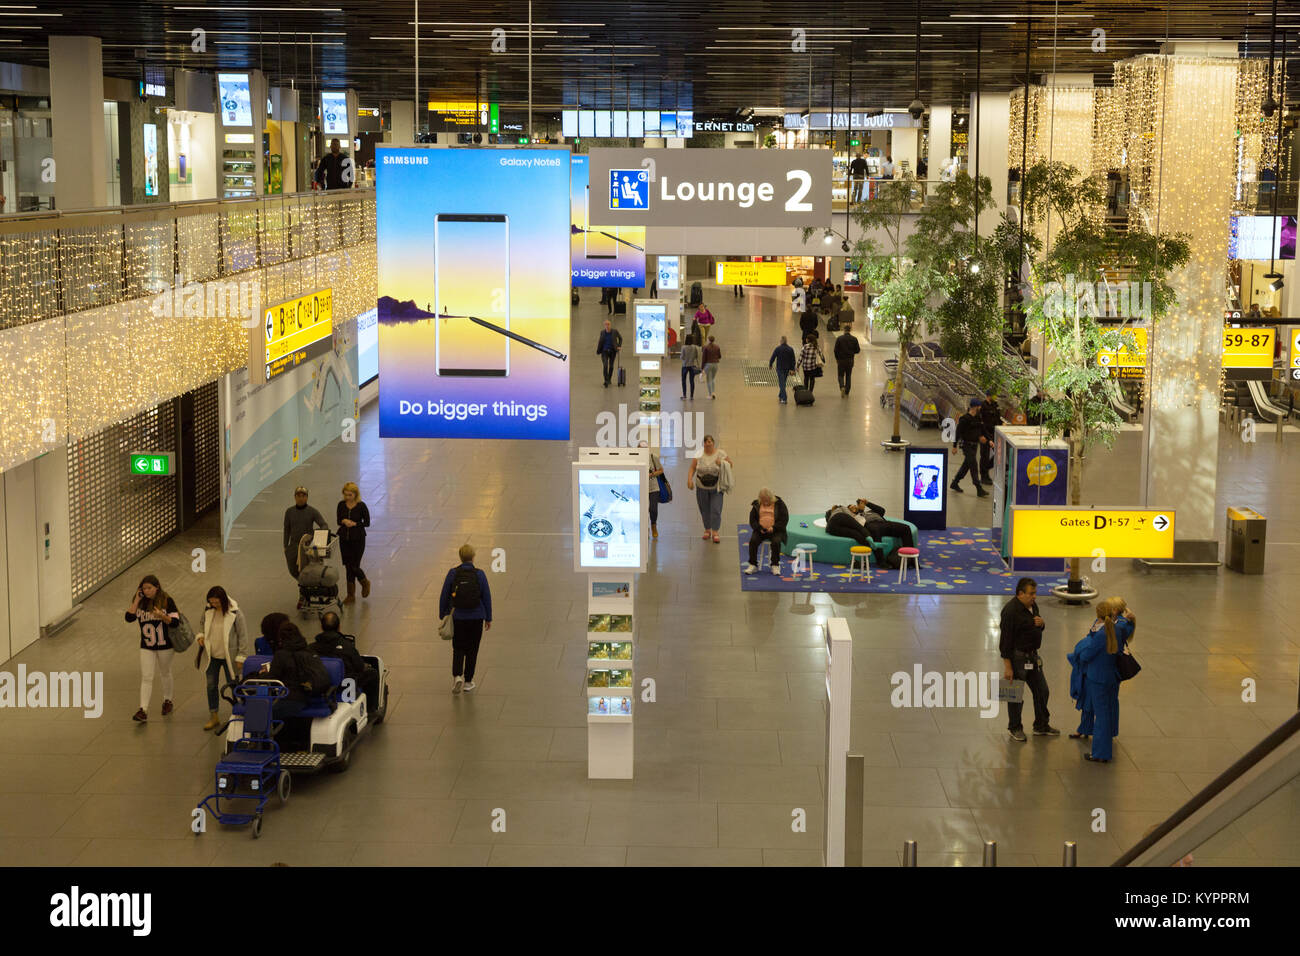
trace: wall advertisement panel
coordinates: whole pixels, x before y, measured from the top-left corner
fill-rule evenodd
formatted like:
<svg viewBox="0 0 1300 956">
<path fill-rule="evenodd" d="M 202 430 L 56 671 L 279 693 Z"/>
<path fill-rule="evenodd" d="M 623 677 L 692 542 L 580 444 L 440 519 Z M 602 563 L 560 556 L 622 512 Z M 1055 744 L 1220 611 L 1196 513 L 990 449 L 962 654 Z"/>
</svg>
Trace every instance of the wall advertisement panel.
<svg viewBox="0 0 1300 956">
<path fill-rule="evenodd" d="M 250 385 L 247 367 L 222 377 L 219 386 L 222 432 L 221 532 L 223 549 L 227 544 L 236 518 L 257 494 L 342 434 L 344 419 L 356 419 L 358 411 L 358 370 L 357 319 L 335 325 L 333 349 L 262 385 Z"/>
<path fill-rule="evenodd" d="M 564 148 L 445 149 L 417 147 L 377 148 L 377 249 L 380 386 L 380 433 L 382 437 L 533 439 L 566 440 L 569 436 L 568 390 L 569 293 L 569 152 Z"/>
<path fill-rule="evenodd" d="M 645 245 L 646 233 L 644 225 L 600 226 L 603 190 L 596 190 L 594 197 L 588 175 L 589 157 L 585 155 L 571 156 L 570 192 L 572 284 L 576 286 L 634 288 L 644 288 L 646 269 Z"/>
</svg>

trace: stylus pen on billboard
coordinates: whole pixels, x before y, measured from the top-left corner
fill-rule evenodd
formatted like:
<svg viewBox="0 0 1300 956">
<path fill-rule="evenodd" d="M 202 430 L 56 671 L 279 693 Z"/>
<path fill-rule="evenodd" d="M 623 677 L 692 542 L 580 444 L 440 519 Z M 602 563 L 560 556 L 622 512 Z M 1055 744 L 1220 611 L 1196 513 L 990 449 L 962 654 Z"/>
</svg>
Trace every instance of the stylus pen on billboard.
<svg viewBox="0 0 1300 956">
<path fill-rule="evenodd" d="M 644 248 L 619 237 L 608 233 L 601 230 L 585 229 L 576 225 L 571 225 L 571 233 L 575 234 L 584 233 L 601 235 L 628 246 L 637 251 L 644 252 Z"/>
<path fill-rule="evenodd" d="M 481 326 L 510 338 L 559 359 L 563 361 L 567 359 L 566 355 L 549 347 L 540 344 L 526 337 L 473 316 L 467 316 L 469 320 Z"/>
</svg>

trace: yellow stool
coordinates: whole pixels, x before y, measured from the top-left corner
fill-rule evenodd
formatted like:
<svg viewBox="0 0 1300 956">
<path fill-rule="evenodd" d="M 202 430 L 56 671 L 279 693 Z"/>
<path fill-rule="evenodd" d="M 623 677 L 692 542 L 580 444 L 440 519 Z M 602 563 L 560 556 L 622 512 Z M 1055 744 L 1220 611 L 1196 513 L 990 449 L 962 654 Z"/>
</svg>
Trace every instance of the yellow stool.
<svg viewBox="0 0 1300 956">
<path fill-rule="evenodd" d="M 850 580 L 856 572 L 860 579 L 865 575 L 865 579 L 869 584 L 872 580 L 871 576 L 870 563 L 871 548 L 864 546 L 854 546 L 850 548 L 851 558 L 848 572 Z M 858 568 L 858 561 L 861 561 L 861 569 Z"/>
</svg>

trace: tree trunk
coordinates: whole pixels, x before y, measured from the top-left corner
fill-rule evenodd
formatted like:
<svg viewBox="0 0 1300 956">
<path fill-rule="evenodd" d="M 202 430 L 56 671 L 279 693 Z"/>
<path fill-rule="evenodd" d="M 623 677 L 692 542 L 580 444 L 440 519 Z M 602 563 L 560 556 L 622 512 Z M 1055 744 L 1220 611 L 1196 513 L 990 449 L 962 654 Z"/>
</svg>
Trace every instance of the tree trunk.
<svg viewBox="0 0 1300 956">
<path fill-rule="evenodd" d="M 1069 450 L 1069 500 L 1071 505 L 1076 506 L 1081 505 L 1082 451 L 1082 444 L 1076 436 L 1078 429 L 1071 429 L 1071 436 L 1068 440 Z M 1082 591 L 1082 582 L 1080 572 L 1080 557 L 1071 557 L 1069 564 L 1069 578 L 1067 590 L 1073 594 Z"/>
<path fill-rule="evenodd" d="M 894 403 L 893 428 L 891 442 L 896 443 L 901 441 L 900 429 L 901 407 L 903 387 L 903 371 L 907 356 L 908 345 L 900 340 L 899 357 L 896 373 Z"/>
</svg>

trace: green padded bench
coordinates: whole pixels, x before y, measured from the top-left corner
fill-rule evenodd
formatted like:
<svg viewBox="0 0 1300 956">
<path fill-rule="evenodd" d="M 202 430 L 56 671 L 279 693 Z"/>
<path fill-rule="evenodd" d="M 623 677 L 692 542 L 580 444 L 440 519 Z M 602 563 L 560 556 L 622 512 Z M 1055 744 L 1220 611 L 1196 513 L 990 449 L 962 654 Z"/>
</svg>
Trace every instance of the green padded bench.
<svg viewBox="0 0 1300 956">
<path fill-rule="evenodd" d="M 858 543 L 855 539 L 831 535 L 825 529 L 824 514 L 791 515 L 787 527 L 787 550 L 800 543 L 816 544 L 818 549 L 814 557 L 816 561 L 824 563 L 849 565 L 851 557 L 850 549 Z M 873 548 L 871 559 L 873 565 L 879 566 L 881 562 L 877 551 L 891 551 L 903 545 L 902 541 L 887 535 L 881 542 L 869 537 Z M 919 537 L 916 527 L 909 522 L 903 522 L 912 528 L 913 538 L 919 544 Z M 806 523 L 808 527 L 801 527 L 800 522 Z"/>
</svg>

